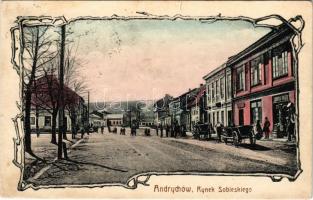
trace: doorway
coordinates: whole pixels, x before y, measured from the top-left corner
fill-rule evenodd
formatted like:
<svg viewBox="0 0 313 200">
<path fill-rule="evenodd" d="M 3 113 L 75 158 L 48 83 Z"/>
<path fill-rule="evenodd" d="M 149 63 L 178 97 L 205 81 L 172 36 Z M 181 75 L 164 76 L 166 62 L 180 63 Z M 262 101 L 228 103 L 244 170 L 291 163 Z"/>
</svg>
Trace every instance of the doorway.
<svg viewBox="0 0 313 200">
<path fill-rule="evenodd" d="M 244 125 L 244 111 L 245 110 L 241 109 L 239 111 L 239 125 Z"/>
</svg>

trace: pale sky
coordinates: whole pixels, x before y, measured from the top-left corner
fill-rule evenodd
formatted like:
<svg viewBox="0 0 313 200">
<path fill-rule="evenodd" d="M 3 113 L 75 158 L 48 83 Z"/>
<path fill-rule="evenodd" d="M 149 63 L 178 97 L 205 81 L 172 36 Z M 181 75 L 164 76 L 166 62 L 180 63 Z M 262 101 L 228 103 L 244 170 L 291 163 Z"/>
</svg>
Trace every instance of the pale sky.
<svg viewBox="0 0 313 200">
<path fill-rule="evenodd" d="M 67 29 L 75 32 L 69 36 L 73 43 L 78 45 L 77 56 L 84 61 L 83 67 L 80 72 L 85 77 L 90 90 L 91 101 L 113 101 L 126 100 L 159 99 L 167 93 L 175 97 L 185 92 L 190 88 L 198 87 L 200 83 L 204 83 L 202 77 L 225 62 L 227 58 L 239 52 L 270 31 L 266 28 L 254 28 L 252 24 L 242 21 L 219 21 L 209 24 L 197 21 L 178 20 L 174 21 L 166 20 L 130 20 L 126 21 L 120 20 L 83 20 L 71 23 Z"/>
</svg>

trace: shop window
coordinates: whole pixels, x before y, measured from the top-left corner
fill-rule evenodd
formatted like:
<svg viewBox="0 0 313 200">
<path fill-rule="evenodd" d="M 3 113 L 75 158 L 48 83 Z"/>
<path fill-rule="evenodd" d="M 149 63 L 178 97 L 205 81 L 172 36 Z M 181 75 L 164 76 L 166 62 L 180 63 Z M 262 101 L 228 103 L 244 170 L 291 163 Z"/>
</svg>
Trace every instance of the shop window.
<svg viewBox="0 0 313 200">
<path fill-rule="evenodd" d="M 259 121 L 262 122 L 262 105 L 261 100 L 257 100 L 259 101 L 252 101 L 251 104 L 251 124 L 253 124 L 257 122 L 257 120 L 261 120 Z"/>
<path fill-rule="evenodd" d="M 45 121 L 44 119 L 45 124 L 44 122 L 45 126 L 51 126 L 51 116 L 45 116 Z"/>
<path fill-rule="evenodd" d="M 35 125 L 35 117 L 30 117 L 30 123 L 31 125 Z"/>
<path fill-rule="evenodd" d="M 224 111 L 221 111 L 221 122 L 224 126 Z"/>
<path fill-rule="evenodd" d="M 260 57 L 262 56 L 258 57 L 251 61 L 251 68 L 250 72 L 251 76 L 251 86 L 253 86 L 257 85 L 261 83 L 261 78 L 262 62 L 262 57 Z"/>
</svg>

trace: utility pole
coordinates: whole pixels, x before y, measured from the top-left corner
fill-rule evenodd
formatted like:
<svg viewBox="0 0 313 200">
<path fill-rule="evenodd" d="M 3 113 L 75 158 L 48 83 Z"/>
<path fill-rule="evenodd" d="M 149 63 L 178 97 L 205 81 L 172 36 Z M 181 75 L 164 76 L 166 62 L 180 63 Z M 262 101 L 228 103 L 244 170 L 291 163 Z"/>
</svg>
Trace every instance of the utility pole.
<svg viewBox="0 0 313 200">
<path fill-rule="evenodd" d="M 58 116 L 59 120 L 58 139 L 58 159 L 62 159 L 62 153 L 63 141 L 62 143 L 63 138 L 64 118 L 64 74 L 64 58 L 65 38 L 65 25 L 62 25 L 61 28 L 61 35 L 60 54 L 59 74 L 59 82 L 60 86 L 59 91 L 59 97 L 58 101 L 59 105 L 59 111 Z"/>
</svg>

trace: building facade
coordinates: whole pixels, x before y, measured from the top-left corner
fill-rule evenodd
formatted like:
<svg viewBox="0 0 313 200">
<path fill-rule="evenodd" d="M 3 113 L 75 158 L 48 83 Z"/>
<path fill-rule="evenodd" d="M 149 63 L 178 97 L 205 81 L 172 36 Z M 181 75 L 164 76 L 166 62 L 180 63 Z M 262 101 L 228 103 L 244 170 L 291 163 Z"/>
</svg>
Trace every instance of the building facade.
<svg viewBox="0 0 313 200">
<path fill-rule="evenodd" d="M 202 78 L 206 81 L 206 100 L 207 118 L 208 122 L 212 124 L 213 126 L 219 122 L 227 126 L 231 125 L 233 121 L 232 116 L 233 116 L 232 111 L 232 82 L 231 69 L 225 63 L 220 66 Z"/>
<path fill-rule="evenodd" d="M 167 94 L 165 96 L 157 101 L 156 102 L 154 105 L 154 125 L 158 125 L 158 126 L 162 124 L 163 126 L 167 124 L 168 125 L 172 124 L 171 123 L 171 121 L 170 110 L 169 105 L 173 99 L 173 97 Z"/>
<path fill-rule="evenodd" d="M 295 83 L 294 70 L 291 41 L 290 40 L 293 34 L 293 30 L 287 25 L 281 25 L 276 31 L 276 28 L 241 52 L 233 57 L 229 58 L 227 65 L 232 69 L 233 89 L 233 115 L 235 125 L 246 125 L 253 124 L 259 119 L 262 125 L 266 116 L 271 123 L 270 130 L 276 132 L 278 124 L 283 122 L 284 116 L 284 109 L 288 103 L 295 103 L 296 96 L 295 91 Z"/>
<path fill-rule="evenodd" d="M 104 116 L 104 120 L 106 121 L 106 125 L 117 126 L 121 126 L 123 125 L 123 121 L 124 117 L 123 114 L 108 114 Z"/>
<path fill-rule="evenodd" d="M 35 80 L 33 84 L 30 121 L 32 130 L 41 131 L 45 131 L 49 132 L 55 127 L 57 131 L 59 126 L 58 104 L 59 86 L 59 82 L 57 78 L 53 75 L 46 75 Z M 64 107 L 64 126 L 66 131 L 73 131 L 74 127 L 79 129 L 83 127 L 88 125 L 88 118 L 87 107 L 83 98 L 81 97 L 75 92 L 68 87 L 69 86 L 64 85 L 64 99 L 62 103 Z"/>
<path fill-rule="evenodd" d="M 191 131 L 196 123 L 206 123 L 207 121 L 206 102 L 206 86 L 202 84 L 201 84 L 199 88 L 198 92 L 196 95 L 188 105 L 189 110 L 190 108 L 190 112 L 191 124 L 190 123 Z"/>
</svg>

